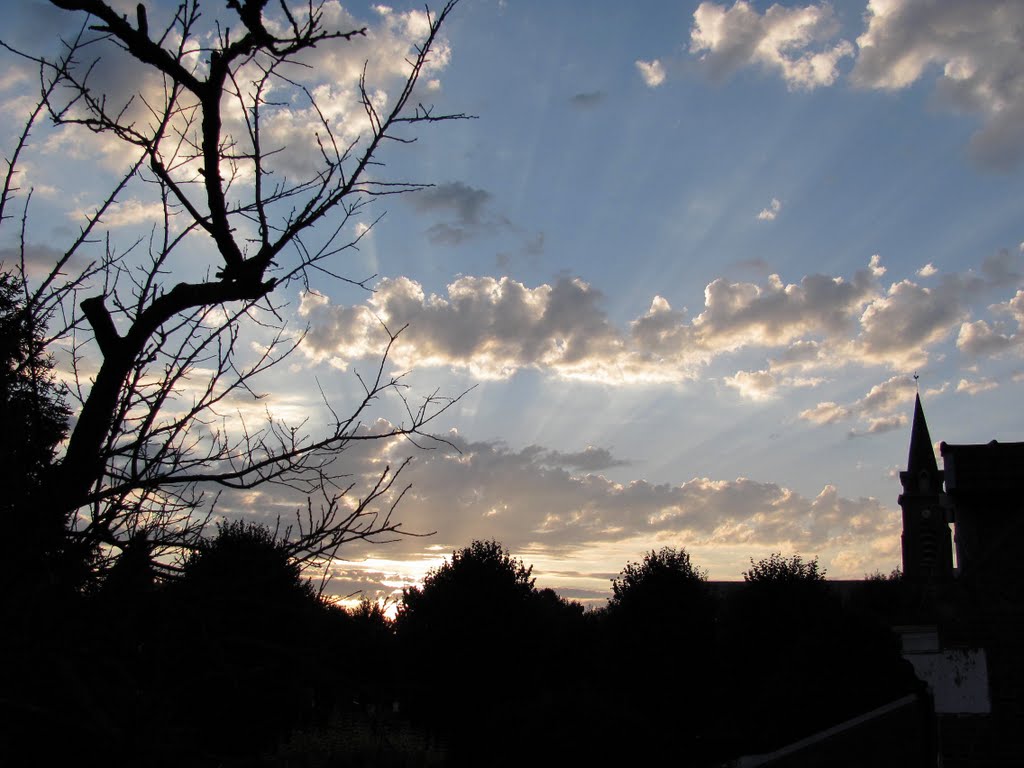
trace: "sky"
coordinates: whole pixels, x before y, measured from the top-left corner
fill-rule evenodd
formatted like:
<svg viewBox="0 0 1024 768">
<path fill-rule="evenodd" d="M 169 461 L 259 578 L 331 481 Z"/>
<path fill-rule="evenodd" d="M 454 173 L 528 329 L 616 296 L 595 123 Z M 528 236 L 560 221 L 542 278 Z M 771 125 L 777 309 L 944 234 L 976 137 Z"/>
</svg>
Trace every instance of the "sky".
<svg viewBox="0 0 1024 768">
<path fill-rule="evenodd" d="M 337 458 L 338 469 L 365 484 L 384 465 L 413 457 L 402 478 L 411 486 L 395 513 L 407 531 L 434 535 L 347 547 L 332 568 L 332 593 L 391 596 L 472 539 L 496 539 L 533 567 L 538 585 L 599 606 L 621 567 L 662 546 L 685 547 L 712 579 L 739 579 L 751 560 L 776 552 L 817 557 L 831 578 L 855 578 L 899 566 L 898 472 L 906 462 L 914 394 L 920 391 L 933 439 L 956 443 L 1024 440 L 1024 224 L 1024 5 L 1015 1 L 855 0 L 831 3 L 462 0 L 449 20 L 418 94 L 426 105 L 475 118 L 422 126 L 415 143 L 387 145 L 378 178 L 431 183 L 424 191 L 375 201 L 346 224 L 358 247 L 339 253 L 331 270 L 373 286 L 371 292 L 325 275 L 279 294 L 290 328 L 307 333 L 291 359 L 262 380 L 262 401 L 236 404 L 235 415 L 265 408 L 315 428 L 326 417 L 319 389 L 341 410 L 359 394 L 355 374 L 372 371 L 382 348 L 381 319 L 401 333 L 387 370 L 406 373 L 410 402 L 436 391 L 462 399 L 431 426 L 446 441 L 422 449 L 403 441 L 380 442 Z M 375 100 L 393 100 L 410 46 L 423 32 L 422 6 L 327 2 L 324 19 L 340 28 L 367 25 L 368 37 L 314 52 L 306 78 L 339 137 L 359 137 L 353 90 L 364 61 Z M 23 161 L 22 189 L 34 189 L 28 236 L 33 259 L 43 260 L 66 243 L 125 163 L 124 151 L 108 138 L 40 126 Z M 2 40 L 27 50 L 47 52 L 80 21 L 34 0 L 11 8 Z M 301 174 L 315 158 L 308 104 L 281 104 L 267 123 L 282 173 Z M 155 217 L 151 186 L 131 185 L 104 221 L 112 239 L 127 244 L 149 231 Z M 278 488 L 222 498 L 220 511 L 265 520 L 292 513 L 302 501 Z M 24 115 L 39 82 L 30 65 L 7 55 L 0 79 L 0 109 Z M 112 94 L 144 90 L 154 84 L 108 55 L 95 75 Z M 208 244 L 199 243 L 173 269 L 187 277 L 214 263 Z M 16 228 L 0 229 L 0 256 L 12 261 Z M 175 4 L 148 2 L 153 29 Z M 6 157 L 18 127 L 12 119 L 0 129 Z M 210 21 L 231 13 L 211 1 L 202 6 Z M 380 403 L 379 418 L 401 417 L 394 401 Z"/>
</svg>

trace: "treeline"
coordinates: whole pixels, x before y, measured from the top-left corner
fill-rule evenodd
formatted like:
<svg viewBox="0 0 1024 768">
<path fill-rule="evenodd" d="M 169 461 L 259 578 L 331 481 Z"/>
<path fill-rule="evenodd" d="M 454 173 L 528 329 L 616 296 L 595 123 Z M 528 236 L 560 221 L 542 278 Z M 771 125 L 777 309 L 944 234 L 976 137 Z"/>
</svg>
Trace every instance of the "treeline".
<svg viewBox="0 0 1024 768">
<path fill-rule="evenodd" d="M 44 602 L 14 606 L 7 594 L 3 708 L 4 754 L 8 764 L 51 764 L 70 757 L 76 765 L 280 765 L 284 766 L 513 765 L 559 761 L 596 765 L 670 759 L 676 765 L 714 765 L 736 755 L 767 751 L 915 691 L 917 685 L 881 615 L 894 582 L 876 581 L 877 595 L 858 606 L 842 605 L 812 561 L 776 556 L 752 565 L 745 585 L 727 593 L 715 589 L 683 550 L 664 549 L 622 569 L 606 607 L 593 612 L 535 585 L 530 569 L 495 542 L 473 542 L 428 575 L 421 587 L 406 589 L 394 622 L 372 603 L 348 612 L 321 599 L 269 529 L 238 522 L 220 526 L 216 536 L 185 560 L 177 579 L 156 580 L 143 557 L 135 570 L 127 557 L 102 581 L 78 591 L 50 592 Z"/>
<path fill-rule="evenodd" d="M 449 735 L 465 764 L 517 765 L 558 760 L 597 765 L 661 762 L 683 765 L 716 765 L 737 755 L 767 752 L 920 689 L 887 624 L 890 613 L 900 610 L 899 579 L 875 577 L 847 603 L 840 600 L 814 561 L 776 555 L 751 564 L 743 585 L 713 586 L 685 551 L 670 548 L 649 552 L 640 562 L 627 564 L 612 584 L 613 593 L 605 608 L 593 612 L 534 585 L 530 570 L 495 542 L 476 541 L 429 575 L 421 588 L 406 589 L 394 626 L 396 647 L 404 665 L 406 713 L 420 725 Z"/>
<path fill-rule="evenodd" d="M 215 536 L 185 560 L 176 579 L 156 580 L 146 559 L 121 558 L 107 577 L 75 590 L 25 579 L 4 595 L 2 763 L 13 765 L 55 765 L 69 759 L 76 766 L 251 765 L 274 753 L 281 738 L 296 728 L 325 724 L 330 714 L 348 708 L 358 691 L 374 686 L 391 660 L 387 656 L 391 632 L 380 616 L 350 614 L 323 601 L 268 529 L 243 523 L 222 525 Z"/>
</svg>

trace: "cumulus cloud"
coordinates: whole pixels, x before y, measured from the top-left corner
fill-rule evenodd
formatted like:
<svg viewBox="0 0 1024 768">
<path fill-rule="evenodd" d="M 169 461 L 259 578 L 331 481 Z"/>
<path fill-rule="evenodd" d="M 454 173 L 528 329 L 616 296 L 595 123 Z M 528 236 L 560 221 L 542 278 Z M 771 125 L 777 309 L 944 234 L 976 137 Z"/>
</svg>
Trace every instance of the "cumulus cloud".
<svg viewBox="0 0 1024 768">
<path fill-rule="evenodd" d="M 781 201 L 776 198 L 772 198 L 769 206 L 761 210 L 757 215 L 757 219 L 761 221 L 771 221 L 775 220 L 782 207 Z"/>
<path fill-rule="evenodd" d="M 730 7 L 711 2 L 702 2 L 694 13 L 690 37 L 690 52 L 699 55 L 702 64 L 713 80 L 724 80 L 745 66 L 756 66 L 781 76 L 791 90 L 809 90 L 834 83 L 839 74 L 838 65 L 841 60 L 854 54 L 854 46 L 847 40 L 834 40 L 840 29 L 830 6 L 826 4 L 788 8 L 773 4 L 762 15 L 748 2 L 738 0 Z"/>
<path fill-rule="evenodd" d="M 366 34 L 337 44 L 323 44 L 297 54 L 294 64 L 281 69 L 282 78 L 271 78 L 261 103 L 261 137 L 267 170 L 278 171 L 293 181 L 323 170 L 319 143 L 328 128 L 341 147 L 351 146 L 355 154 L 368 135 L 370 126 L 361 98 L 359 80 L 365 74 L 369 100 L 378 111 L 385 112 L 409 74 L 416 45 L 422 42 L 429 28 L 426 10 L 395 11 L 384 6 L 375 6 L 371 18 L 358 18 L 336 2 L 327 2 L 318 11 L 323 29 L 346 31 L 366 28 Z M 107 99 L 107 109 L 114 113 L 127 104 L 123 120 L 141 127 L 153 123 L 150 105 L 157 109 L 164 103 L 166 82 L 154 68 L 140 67 L 128 54 L 113 46 L 107 46 L 93 67 L 92 58 L 82 58 L 81 67 L 90 66 L 90 84 Z M 124 145 L 115 136 L 67 129 L 52 136 L 47 145 L 51 153 L 100 159 L 112 169 L 125 166 Z M 246 123 L 246 112 L 252 105 L 249 89 L 243 88 L 242 99 L 226 98 L 224 108 L 224 129 L 239 158 L 252 150 Z M 443 34 L 435 43 L 412 102 L 420 98 L 429 105 L 428 92 L 439 88 L 438 77 L 451 61 L 451 45 Z M 237 14 L 223 8 L 204 11 L 202 28 L 197 30 L 197 41 L 213 34 L 216 23 L 221 29 L 237 27 Z M 185 95 L 178 117 L 167 133 L 195 141 L 196 124 L 188 124 L 189 98 Z M 287 35 L 288 20 L 271 4 L 265 18 L 269 31 Z M 180 156 L 169 163 L 183 179 L 197 180 L 200 161 L 183 163 Z M 207 65 L 194 42 L 183 63 L 203 77 Z M 256 82 L 262 74 L 255 62 L 237 73 L 238 83 Z M 232 170 L 242 179 L 254 173 L 251 167 L 241 162 Z M 294 90 L 286 79 L 302 83 L 306 91 Z M 165 45 L 173 49 L 177 42 L 172 33 Z M 155 27 L 159 19 L 154 15 L 150 21 Z"/>
<path fill-rule="evenodd" d="M 775 376 L 767 370 L 758 371 L 739 371 L 734 375 L 725 379 L 726 385 L 736 390 L 745 398 L 753 400 L 764 400 L 769 399 L 775 394 L 778 383 Z"/>
<path fill-rule="evenodd" d="M 357 36 L 343 45 L 322 45 L 302 53 L 298 59 L 303 68 L 287 73 L 307 84 L 316 106 L 293 99 L 267 110 L 266 139 L 285 151 L 273 159 L 283 171 L 305 174 L 318 166 L 319 153 L 316 138 L 323 129 L 321 119 L 325 119 L 333 134 L 343 145 L 355 142 L 368 136 L 370 125 L 362 105 L 359 83 L 364 72 L 371 102 L 378 112 L 386 112 L 409 73 L 413 51 L 430 30 L 426 9 L 400 11 L 381 5 L 372 7 L 377 19 L 358 18 L 340 4 L 331 2 L 321 9 L 323 27 L 330 29 L 348 30 L 366 28 L 366 36 Z M 421 74 L 418 97 L 429 103 L 430 93 L 440 88 L 439 76 L 451 62 L 451 44 L 442 34 L 432 49 L 431 56 Z M 274 83 L 274 89 L 284 90 L 284 83 Z M 287 22 L 281 17 L 275 22 L 279 27 Z"/>
<path fill-rule="evenodd" d="M 802 419 L 819 424 L 830 424 L 845 420 L 849 418 L 851 414 L 850 409 L 839 405 L 833 401 L 819 402 L 815 407 L 802 411 L 799 415 Z"/>
<path fill-rule="evenodd" d="M 781 388 L 815 387 L 826 381 L 820 377 L 782 377 L 768 369 L 756 371 L 740 371 L 733 375 L 724 378 L 724 383 L 735 390 L 744 398 L 757 401 L 769 400 L 777 395 Z"/>
<path fill-rule="evenodd" d="M 998 355 L 1019 346 L 1024 339 L 1024 290 L 1018 290 L 1013 298 L 1005 302 L 992 305 L 988 308 L 993 315 L 992 322 L 981 319 L 963 323 L 960 327 L 956 343 L 958 348 L 966 357 L 973 358 Z M 996 285 L 1020 283 L 1022 278 L 1015 262 L 1006 251 L 1000 251 L 995 258 L 987 259 L 982 266 L 982 272 L 990 282 Z"/>
<path fill-rule="evenodd" d="M 907 405 L 913 401 L 917 386 L 916 382 L 909 376 L 902 375 L 893 377 L 877 385 L 873 386 L 865 396 L 856 403 L 857 410 L 870 417 L 876 417 L 880 414 L 885 414 L 898 409 L 905 409 Z"/>
<path fill-rule="evenodd" d="M 655 88 L 661 85 L 666 79 L 666 73 L 664 67 L 660 61 L 656 59 L 651 61 L 636 60 L 635 65 L 643 80 L 646 85 L 651 88 Z"/>
<path fill-rule="evenodd" d="M 448 285 L 447 296 L 426 295 L 419 284 L 405 277 L 382 281 L 363 307 L 332 307 L 323 296 L 304 295 L 299 312 L 312 325 L 303 347 L 314 357 L 344 360 L 377 354 L 382 346 L 381 320 L 393 329 L 410 324 L 394 357 L 402 365 L 442 365 L 465 368 L 480 378 L 504 378 L 523 368 L 539 368 L 567 378 L 582 378 L 608 382 L 673 381 L 694 376 L 701 365 L 720 354 L 750 346 L 777 347 L 799 341 L 804 335 L 826 336 L 851 331 L 862 308 L 876 290 L 876 279 L 871 269 L 856 273 L 851 281 L 814 274 L 787 286 L 774 274 L 763 285 L 715 280 L 705 288 L 705 310 L 691 321 L 656 295 L 648 312 L 631 322 L 628 334 L 612 325 L 603 306 L 604 296 L 580 279 L 564 278 L 532 289 L 509 278 L 463 277 Z"/>
<path fill-rule="evenodd" d="M 100 219 L 102 225 L 108 228 L 116 228 L 163 222 L 164 216 L 164 206 L 157 201 L 147 203 L 136 199 L 129 199 L 116 202 L 110 206 Z M 97 207 L 76 209 L 68 212 L 69 219 L 81 220 L 91 218 Z"/>
<path fill-rule="evenodd" d="M 961 379 L 956 387 L 956 391 L 970 395 L 974 395 L 997 388 L 999 386 L 997 381 L 990 379 L 984 378 L 972 381 L 967 379 Z"/>
<path fill-rule="evenodd" d="M 937 2 L 930 0 L 870 0 L 866 10 L 867 28 L 857 41 L 860 50 L 850 79 L 860 87 L 894 90 L 905 88 L 937 71 L 936 90 L 939 100 L 952 108 L 981 115 L 985 124 L 971 139 L 970 154 L 980 165 L 1001 170 L 1016 167 L 1024 157 L 1024 54 L 1019 35 L 1024 23 L 1024 5 L 1014 0 L 975 0 L 971 3 Z"/>
<path fill-rule="evenodd" d="M 937 287 L 925 287 L 906 279 L 890 285 L 885 295 L 877 298 L 866 307 L 860 319 L 861 332 L 856 342 L 856 353 L 866 360 L 903 368 L 920 366 L 927 362 L 927 349 L 950 336 L 959 324 L 967 318 L 970 303 L 987 286 L 981 278 L 971 273 L 946 276 Z"/>
<path fill-rule="evenodd" d="M 971 322 L 965 322 L 960 327 L 956 342 L 957 347 L 967 358 L 974 358 L 998 355 L 1016 346 L 1019 342 L 1019 335 L 1012 333 L 1001 333 L 997 331 L 984 319 Z"/>
<path fill-rule="evenodd" d="M 834 424 L 843 421 L 860 419 L 868 426 L 851 430 L 850 436 L 878 434 L 893 430 L 903 426 L 907 423 L 906 413 L 917 389 L 916 382 L 909 376 L 901 375 L 892 377 L 872 387 L 865 396 L 851 403 L 841 405 L 831 401 L 821 402 L 814 407 L 800 412 L 799 418 L 820 425 Z"/>
<path fill-rule="evenodd" d="M 530 288 L 509 278 L 461 277 L 449 285 L 446 296 L 426 295 L 419 284 L 407 278 L 382 281 L 366 305 L 355 307 L 332 307 L 324 298 L 307 293 L 300 304 L 300 314 L 311 323 L 304 348 L 315 356 L 348 359 L 376 354 L 381 348 L 381 320 L 393 329 L 409 325 L 392 358 L 400 365 L 450 366 L 464 368 L 479 378 L 503 378 L 523 368 L 543 368 L 569 378 L 614 379 L 645 375 L 645 361 L 623 349 L 624 341 L 601 308 L 602 295 L 580 279 L 563 278 L 554 284 Z"/>
<path fill-rule="evenodd" d="M 747 345 L 780 346 L 793 342 L 809 334 L 826 336 L 848 331 L 854 323 L 863 306 L 877 292 L 877 279 L 871 268 L 857 272 L 849 279 L 818 274 L 805 276 L 799 283 L 785 284 L 778 275 L 770 275 L 764 284 L 730 282 L 722 278 L 715 280 L 705 288 L 705 310 L 693 320 L 693 328 L 704 344 L 719 349 L 736 349 Z"/>
<path fill-rule="evenodd" d="M 847 499 L 831 484 L 810 498 L 778 484 L 745 478 L 726 480 L 698 477 L 679 483 L 654 484 L 641 480 L 617 482 L 589 471 L 569 471 L 560 460 L 573 455 L 535 446 L 517 450 L 499 442 L 475 442 L 453 432 L 445 436 L 456 450 L 419 452 L 403 479 L 412 486 L 398 511 L 406 531 L 437 531 L 428 539 L 405 539 L 388 545 L 386 556 L 397 561 L 407 559 L 421 563 L 478 538 L 495 538 L 515 552 L 529 551 L 532 563 L 558 557 L 557 572 L 568 571 L 584 553 L 604 563 L 589 572 L 597 579 L 622 567 L 626 558 L 615 554 L 609 563 L 608 554 L 633 541 L 639 553 L 656 541 L 670 541 L 689 549 L 735 547 L 733 561 L 720 565 L 719 576 L 737 578 L 747 563 L 746 556 L 757 549 L 814 552 L 830 548 L 835 551 L 870 549 L 875 540 L 898 536 L 898 513 L 872 498 Z M 362 445 L 356 453 L 345 454 L 345 472 L 358 480 L 371 483 L 384 465 L 397 463 L 409 450 L 406 443 L 396 441 Z M 347 572 L 356 564 L 344 564 L 346 585 L 367 588 L 373 580 L 394 582 L 397 590 L 408 578 L 396 568 L 371 559 L 361 573 Z M 357 545 L 345 555 L 357 559 L 375 555 L 372 545 Z M 268 489 L 258 503 L 266 510 L 282 507 Z M 565 584 L 556 573 L 544 579 L 554 587 Z"/>
<path fill-rule="evenodd" d="M 904 414 L 896 414 L 888 416 L 868 419 L 868 427 L 865 429 L 853 429 L 848 433 L 848 437 L 853 438 L 865 436 L 881 434 L 900 429 L 905 429 L 909 423 L 909 418 Z"/>
<path fill-rule="evenodd" d="M 524 369 L 538 370 L 561 378 L 590 380 L 609 384 L 670 383 L 691 379 L 722 356 L 744 351 L 764 355 L 762 368 L 726 376 L 721 380 L 747 397 L 766 399 L 778 388 L 815 386 L 841 366 L 874 366 L 903 371 L 924 366 L 953 337 L 965 355 L 989 354 L 1016 345 L 1024 312 L 1024 291 L 1008 302 L 989 306 L 993 319 L 971 319 L 978 298 L 1005 287 L 985 277 L 986 269 L 943 275 L 927 287 L 905 278 L 883 287 L 884 268 L 876 255 L 865 268 L 847 277 L 813 274 L 789 284 L 774 274 L 756 283 L 717 278 L 705 287 L 703 308 L 696 316 L 676 309 L 663 296 L 654 296 L 647 311 L 623 327 L 611 321 L 603 294 L 581 279 L 568 277 L 531 287 L 507 277 L 460 277 L 441 294 L 427 294 L 419 283 L 405 277 L 383 280 L 363 306 L 335 306 L 326 297 L 310 293 L 301 298 L 300 314 L 311 326 L 302 347 L 310 357 L 344 367 L 350 360 L 379 354 L 386 340 L 382 323 L 393 331 L 409 324 L 392 356 L 402 367 L 435 366 L 462 369 L 481 379 L 507 378 Z M 999 261 L 999 271 L 988 261 L 990 275 L 1007 273 L 1014 265 Z M 472 218 L 474 208 L 467 202 L 466 218 Z"/>
<path fill-rule="evenodd" d="M 933 264 L 929 262 L 922 267 L 917 271 L 917 276 L 925 278 L 933 276 L 938 273 L 937 269 Z"/>
<path fill-rule="evenodd" d="M 934 76 L 936 100 L 950 109 L 979 116 L 984 123 L 971 139 L 969 151 L 973 159 L 983 167 L 1008 171 L 1024 162 L 1024 48 L 1020 42 L 1020 30 L 1024 25 L 1024 6 L 1016 0 L 975 0 L 969 3 L 926 0 L 868 0 L 864 27 L 855 44 L 840 37 L 839 23 L 829 3 L 790 7 L 774 4 L 762 12 L 744 0 L 738 0 L 731 5 L 703 1 L 694 13 L 688 48 L 711 78 L 720 82 L 748 66 L 779 75 L 791 90 L 807 90 L 835 84 L 841 76 L 840 63 L 847 58 L 855 58 L 849 81 L 856 87 L 896 91 Z"/>
</svg>

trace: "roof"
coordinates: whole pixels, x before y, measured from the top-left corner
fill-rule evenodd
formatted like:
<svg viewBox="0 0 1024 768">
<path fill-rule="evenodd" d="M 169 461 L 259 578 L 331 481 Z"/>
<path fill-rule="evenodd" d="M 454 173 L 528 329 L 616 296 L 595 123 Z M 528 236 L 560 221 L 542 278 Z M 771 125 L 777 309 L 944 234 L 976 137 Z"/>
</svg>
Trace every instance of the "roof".
<svg viewBox="0 0 1024 768">
<path fill-rule="evenodd" d="M 1024 443 L 1000 443 L 994 440 L 986 444 L 951 445 L 944 442 L 939 447 L 943 458 L 945 473 L 945 484 L 947 493 L 998 493 L 1019 490 L 1024 482 Z"/>
</svg>

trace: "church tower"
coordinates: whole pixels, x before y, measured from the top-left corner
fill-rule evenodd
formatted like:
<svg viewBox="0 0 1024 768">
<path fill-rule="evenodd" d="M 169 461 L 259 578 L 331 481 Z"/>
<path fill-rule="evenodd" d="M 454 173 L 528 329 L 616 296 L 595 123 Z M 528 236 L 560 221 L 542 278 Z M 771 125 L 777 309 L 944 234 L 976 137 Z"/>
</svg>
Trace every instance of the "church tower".
<svg viewBox="0 0 1024 768">
<path fill-rule="evenodd" d="M 899 476 L 904 491 L 897 500 L 902 509 L 903 528 L 902 539 L 902 554 L 904 578 L 911 583 L 936 584 L 949 581 L 953 575 L 952 545 L 950 529 L 944 508 L 940 504 L 940 495 L 943 491 L 943 472 L 939 471 L 919 395 L 915 398 L 915 407 L 907 467 Z"/>
</svg>

